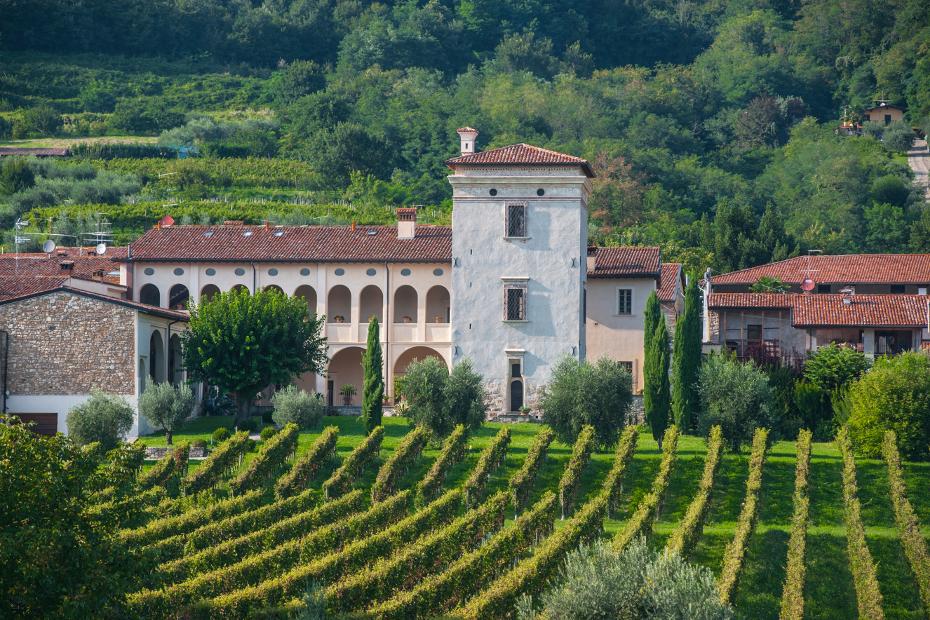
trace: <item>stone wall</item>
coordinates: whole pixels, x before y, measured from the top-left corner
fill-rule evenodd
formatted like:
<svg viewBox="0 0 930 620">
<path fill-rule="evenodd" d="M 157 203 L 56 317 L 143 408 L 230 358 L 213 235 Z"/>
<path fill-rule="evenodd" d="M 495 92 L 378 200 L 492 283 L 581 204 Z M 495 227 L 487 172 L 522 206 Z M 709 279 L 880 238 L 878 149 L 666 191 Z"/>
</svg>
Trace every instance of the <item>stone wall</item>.
<svg viewBox="0 0 930 620">
<path fill-rule="evenodd" d="M 86 394 L 95 388 L 111 393 L 134 395 L 135 353 L 135 311 L 119 305 L 66 292 L 61 291 L 0 305 L 0 328 L 10 334 L 7 388 L 12 395 L 59 394 Z"/>
</svg>

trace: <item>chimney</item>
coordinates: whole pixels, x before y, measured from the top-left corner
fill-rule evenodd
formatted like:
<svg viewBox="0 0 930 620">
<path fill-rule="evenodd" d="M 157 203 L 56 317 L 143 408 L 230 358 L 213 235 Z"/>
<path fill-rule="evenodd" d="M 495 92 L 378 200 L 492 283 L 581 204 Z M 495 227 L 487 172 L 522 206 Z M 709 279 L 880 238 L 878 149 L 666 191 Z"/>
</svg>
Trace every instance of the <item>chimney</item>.
<svg viewBox="0 0 930 620">
<path fill-rule="evenodd" d="M 475 151 L 475 140 L 479 133 L 476 129 L 469 127 L 457 128 L 457 132 L 460 137 L 461 149 L 461 155 L 473 154 Z"/>
<path fill-rule="evenodd" d="M 853 297 L 855 294 L 855 288 L 851 286 L 848 286 L 840 290 L 840 292 L 843 296 L 842 300 L 844 305 L 851 305 L 853 301 Z"/>
<path fill-rule="evenodd" d="M 397 238 L 400 240 L 407 240 L 415 238 L 416 232 L 416 219 L 417 209 L 414 207 L 402 207 L 396 209 L 397 219 Z"/>
<path fill-rule="evenodd" d="M 596 269 L 596 264 L 597 246 L 588 246 L 587 248 L 586 267 L 587 272 L 592 272 Z"/>
</svg>

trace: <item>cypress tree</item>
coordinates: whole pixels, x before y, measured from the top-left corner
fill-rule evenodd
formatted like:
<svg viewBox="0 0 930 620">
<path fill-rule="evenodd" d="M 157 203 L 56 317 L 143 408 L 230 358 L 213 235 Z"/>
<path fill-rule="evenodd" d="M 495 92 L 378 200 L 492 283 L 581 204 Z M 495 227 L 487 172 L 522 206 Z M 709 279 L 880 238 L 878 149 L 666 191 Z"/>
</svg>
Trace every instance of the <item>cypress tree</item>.
<svg viewBox="0 0 930 620">
<path fill-rule="evenodd" d="M 362 416 L 366 429 L 369 434 L 373 429 L 381 425 L 384 390 L 384 382 L 382 372 L 382 352 L 379 335 L 379 326 L 377 318 L 372 317 L 369 322 L 366 350 L 362 360 L 364 372 L 364 378 L 362 400 Z"/>
<path fill-rule="evenodd" d="M 650 345 L 652 338 L 655 333 L 656 327 L 662 315 L 662 312 L 659 300 L 655 291 L 652 291 L 647 299 L 644 311 L 644 352 L 649 350 Z"/>
<path fill-rule="evenodd" d="M 701 298 L 696 278 L 691 278 L 686 290 L 683 310 L 676 323 L 673 348 L 671 387 L 672 414 L 676 425 L 683 431 L 693 430 L 696 420 L 695 414 L 699 401 L 697 390 L 698 373 L 701 361 L 701 343 L 702 331 L 700 318 L 701 308 Z"/>
<path fill-rule="evenodd" d="M 644 364 L 644 384 L 643 401 L 645 417 L 650 426 L 654 439 L 659 443 L 660 449 L 663 435 L 669 424 L 670 412 L 669 357 L 668 335 L 664 317 L 660 315 L 660 318 L 646 353 Z"/>
</svg>

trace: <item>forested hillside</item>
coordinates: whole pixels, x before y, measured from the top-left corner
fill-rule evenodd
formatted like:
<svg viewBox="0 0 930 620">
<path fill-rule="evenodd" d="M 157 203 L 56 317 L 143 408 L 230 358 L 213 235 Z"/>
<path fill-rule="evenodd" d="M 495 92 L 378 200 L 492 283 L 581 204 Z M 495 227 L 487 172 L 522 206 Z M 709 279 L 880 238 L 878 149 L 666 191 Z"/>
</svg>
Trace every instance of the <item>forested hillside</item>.
<svg viewBox="0 0 930 620">
<path fill-rule="evenodd" d="M 216 201 L 249 220 L 270 215 L 295 221 L 385 220 L 395 204 L 431 204 L 434 222 L 448 217 L 450 194 L 443 161 L 457 151 L 456 126 L 478 127 L 480 149 L 522 141 L 587 157 L 598 173 L 592 207 L 592 239 L 601 243 L 661 243 L 667 259 L 683 260 L 692 269 L 730 270 L 816 248 L 829 252 L 930 250 L 930 210 L 912 186 L 902 149 L 909 127 L 928 129 L 930 114 L 930 17 L 924 0 L 853 0 L 627 1 L 455 0 L 374 3 L 363 0 L 267 0 L 261 3 L 212 0 L 94 0 L 78 3 L 68 0 L 0 1 L 0 140 L 106 135 L 158 137 L 163 146 L 192 148 L 197 163 L 129 159 L 163 154 L 152 146 L 112 150 L 87 148 L 78 160 L 0 176 L 3 228 L 24 216 L 39 230 L 103 214 L 125 238 L 167 209 L 195 221 L 223 218 L 222 207 L 200 208 L 195 201 Z M 881 97 L 907 108 L 907 127 L 867 128 L 862 137 L 836 136 L 835 127 L 845 105 L 854 114 Z M 254 168 L 254 158 L 266 158 L 282 183 L 243 181 L 238 171 Z"/>
</svg>

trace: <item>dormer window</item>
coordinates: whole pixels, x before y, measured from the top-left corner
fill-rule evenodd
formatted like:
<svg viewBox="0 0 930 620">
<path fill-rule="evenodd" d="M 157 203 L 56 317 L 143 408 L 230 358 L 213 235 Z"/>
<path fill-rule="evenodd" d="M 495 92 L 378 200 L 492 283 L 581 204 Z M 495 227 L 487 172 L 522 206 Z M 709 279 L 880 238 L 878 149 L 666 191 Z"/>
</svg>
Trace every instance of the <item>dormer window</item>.
<svg viewBox="0 0 930 620">
<path fill-rule="evenodd" d="M 506 237 L 511 238 L 523 238 L 527 237 L 527 206 L 524 204 L 508 204 L 506 216 Z"/>
</svg>

